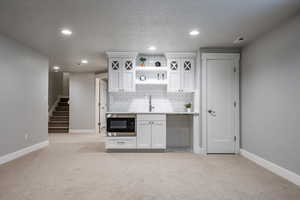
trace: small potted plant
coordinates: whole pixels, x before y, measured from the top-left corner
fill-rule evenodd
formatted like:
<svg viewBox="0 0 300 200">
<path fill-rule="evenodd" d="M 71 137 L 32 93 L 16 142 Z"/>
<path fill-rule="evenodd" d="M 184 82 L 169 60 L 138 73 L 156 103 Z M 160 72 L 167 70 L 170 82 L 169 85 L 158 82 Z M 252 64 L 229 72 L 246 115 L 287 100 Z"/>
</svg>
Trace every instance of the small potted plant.
<svg viewBox="0 0 300 200">
<path fill-rule="evenodd" d="M 186 105 L 185 103 L 186 112 L 191 112 L 192 103 L 191 105 L 191 103 L 187 103 Z"/>
<path fill-rule="evenodd" d="M 140 62 L 140 66 L 145 66 L 145 61 L 148 60 L 144 57 L 140 57 L 140 59 L 139 59 L 141 63 Z"/>
</svg>

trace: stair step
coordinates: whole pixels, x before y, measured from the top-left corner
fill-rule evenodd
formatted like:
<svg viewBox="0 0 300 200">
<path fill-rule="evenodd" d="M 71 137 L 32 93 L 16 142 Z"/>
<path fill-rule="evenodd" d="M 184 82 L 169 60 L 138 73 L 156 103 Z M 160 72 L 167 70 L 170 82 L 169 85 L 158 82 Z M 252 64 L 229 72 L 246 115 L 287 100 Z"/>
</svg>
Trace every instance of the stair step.
<svg viewBox="0 0 300 200">
<path fill-rule="evenodd" d="M 50 119 L 50 121 L 69 121 L 69 116 L 51 116 Z"/>
<path fill-rule="evenodd" d="M 48 129 L 58 130 L 59 129 L 68 129 L 70 128 L 62 126 L 58 127 L 60 126 L 56 127 L 50 126 L 52 127 L 48 127 Z"/>
<path fill-rule="evenodd" d="M 69 100 L 69 98 L 60 98 L 60 102 L 68 102 Z"/>
<path fill-rule="evenodd" d="M 69 111 L 69 106 L 59 106 L 54 109 L 57 111 Z"/>
<path fill-rule="evenodd" d="M 64 121 L 61 121 L 64 123 L 58 122 L 56 122 L 50 121 L 48 124 L 49 127 L 62 127 L 66 128 L 64 127 L 68 128 L 69 127 L 69 123 Z"/>
<path fill-rule="evenodd" d="M 58 106 L 68 106 L 70 105 L 66 102 L 60 102 L 59 101 Z"/>
<path fill-rule="evenodd" d="M 69 111 L 53 111 L 53 116 L 69 116 Z"/>
<path fill-rule="evenodd" d="M 68 105 L 69 98 L 61 98 L 58 104 L 49 119 L 48 126 L 48 132 L 51 133 L 68 133 L 69 131 L 69 103 Z"/>
<path fill-rule="evenodd" d="M 67 120 L 49 120 L 49 123 L 58 123 L 62 124 L 65 123 L 69 123 L 69 121 Z"/>
<path fill-rule="evenodd" d="M 49 127 L 48 130 L 49 133 L 68 133 L 69 131 L 69 129 L 67 128 L 58 127 L 52 128 L 54 127 Z"/>
</svg>

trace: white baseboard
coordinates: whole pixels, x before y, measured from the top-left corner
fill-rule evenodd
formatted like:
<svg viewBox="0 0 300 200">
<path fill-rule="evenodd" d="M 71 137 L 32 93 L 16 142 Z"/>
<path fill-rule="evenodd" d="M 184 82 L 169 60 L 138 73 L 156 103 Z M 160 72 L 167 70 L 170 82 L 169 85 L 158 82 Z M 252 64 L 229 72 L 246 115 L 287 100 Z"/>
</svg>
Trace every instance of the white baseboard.
<svg viewBox="0 0 300 200">
<path fill-rule="evenodd" d="M 96 130 L 94 129 L 69 129 L 69 133 L 96 133 Z"/>
<path fill-rule="evenodd" d="M 299 186 L 300 186 L 300 175 L 297 174 L 273 163 L 258 156 L 243 149 L 240 150 L 241 155 L 245 157 L 263 167 L 282 177 Z"/>
<path fill-rule="evenodd" d="M 40 149 L 45 147 L 49 145 L 49 141 L 47 139 L 46 141 L 39 143 L 33 145 L 22 149 L 12 153 L 10 153 L 0 157 L 0 165 L 8 162 L 23 156 L 32 152 Z"/>
<path fill-rule="evenodd" d="M 193 148 L 193 153 L 197 154 L 201 154 L 199 155 L 203 154 L 203 149 L 201 148 L 195 148 L 194 150 Z"/>
</svg>

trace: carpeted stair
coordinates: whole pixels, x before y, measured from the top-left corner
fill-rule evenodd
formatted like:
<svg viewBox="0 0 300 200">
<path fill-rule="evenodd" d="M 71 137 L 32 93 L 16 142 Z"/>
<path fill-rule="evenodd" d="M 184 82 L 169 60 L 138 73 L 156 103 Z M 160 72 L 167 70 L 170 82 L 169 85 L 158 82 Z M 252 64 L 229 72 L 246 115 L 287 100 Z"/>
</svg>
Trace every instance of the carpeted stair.
<svg viewBox="0 0 300 200">
<path fill-rule="evenodd" d="M 48 126 L 48 132 L 51 133 L 68 133 L 69 131 L 69 103 L 68 105 L 69 98 L 61 98 L 57 105 L 55 109 L 52 113 L 52 116 L 50 116 Z"/>
</svg>

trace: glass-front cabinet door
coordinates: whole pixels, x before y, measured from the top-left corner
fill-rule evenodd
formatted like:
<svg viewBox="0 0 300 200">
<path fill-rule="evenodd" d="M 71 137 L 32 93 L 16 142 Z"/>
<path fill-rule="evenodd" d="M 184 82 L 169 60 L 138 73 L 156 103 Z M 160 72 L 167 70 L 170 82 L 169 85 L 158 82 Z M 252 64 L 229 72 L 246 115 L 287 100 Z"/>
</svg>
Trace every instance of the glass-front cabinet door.
<svg viewBox="0 0 300 200">
<path fill-rule="evenodd" d="M 184 92 L 193 92 L 194 90 L 194 83 L 195 77 L 194 79 L 195 73 L 195 62 L 193 58 L 183 58 L 181 61 L 182 68 L 181 73 L 182 73 L 181 78 L 181 82 L 182 86 L 181 87 Z"/>
<path fill-rule="evenodd" d="M 167 64 L 169 69 L 168 70 L 168 89 L 167 87 L 168 92 L 180 92 L 181 88 L 181 76 L 180 63 L 180 59 L 168 59 L 168 60 Z"/>
<path fill-rule="evenodd" d="M 110 58 L 109 61 L 109 83 L 108 88 L 109 86 L 109 92 L 118 92 L 120 88 L 120 84 L 119 82 L 121 71 L 121 59 L 117 58 Z"/>
<path fill-rule="evenodd" d="M 135 91 L 135 86 L 134 82 L 135 74 L 134 66 L 135 68 L 134 61 L 132 58 L 123 58 L 123 74 L 122 72 L 123 80 L 123 87 L 122 89 L 126 92 L 131 92 Z"/>
</svg>

